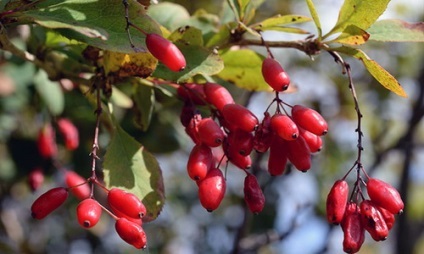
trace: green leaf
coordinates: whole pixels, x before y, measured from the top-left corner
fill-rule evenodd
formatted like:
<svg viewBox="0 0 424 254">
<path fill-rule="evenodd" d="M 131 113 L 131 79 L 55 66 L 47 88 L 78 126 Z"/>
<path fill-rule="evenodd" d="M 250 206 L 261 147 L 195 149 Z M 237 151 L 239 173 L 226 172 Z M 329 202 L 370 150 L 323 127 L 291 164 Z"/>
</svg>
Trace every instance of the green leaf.
<svg viewBox="0 0 424 254">
<path fill-rule="evenodd" d="M 47 74 L 44 70 L 40 69 L 34 77 L 34 84 L 37 91 L 46 105 L 50 112 L 54 115 L 59 115 L 63 112 L 65 104 L 63 92 L 58 82 L 54 82 L 49 79 Z"/>
<path fill-rule="evenodd" d="M 251 91 L 270 91 L 270 88 L 263 78 L 261 74 L 261 70 L 262 62 L 264 58 L 255 52 L 251 50 L 247 49 L 239 49 L 241 50 L 228 51 L 221 55 L 224 62 L 225 68 L 217 75 L 221 78 L 235 84 L 237 86 L 245 89 Z"/>
<path fill-rule="evenodd" d="M 168 30 L 173 31 L 182 26 L 185 25 L 185 22 L 190 19 L 190 15 L 188 11 L 181 5 L 175 3 L 167 2 L 162 2 L 162 3 L 151 5 L 147 11 L 148 15 L 158 22 L 160 24 L 168 29 Z"/>
<path fill-rule="evenodd" d="M 16 18 L 26 20 L 30 20 L 40 25 L 48 28 L 57 29 L 68 38 L 77 40 L 102 49 L 126 53 L 131 53 L 135 51 L 130 45 L 126 29 L 125 10 L 121 0 L 67 0 L 63 1 L 51 0 L 40 1 L 35 9 L 23 12 Z M 129 5 L 129 13 L 130 21 L 135 25 L 141 28 L 148 33 L 156 33 L 161 34 L 160 29 L 156 22 L 149 17 L 145 12 L 144 7 L 135 1 L 128 1 Z M 145 48 L 145 35 L 133 28 L 130 28 L 132 39 L 136 47 L 141 49 Z"/>
<path fill-rule="evenodd" d="M 165 200 L 162 174 L 161 169 L 156 159 L 152 154 L 145 150 L 143 146 L 132 137 L 124 131 L 121 127 L 117 125 L 106 151 L 103 164 L 104 180 L 107 188 L 111 188 L 115 187 L 123 189 L 133 193 L 141 199 L 146 207 L 147 211 L 147 220 L 152 220 L 156 219 L 162 209 Z"/>
<path fill-rule="evenodd" d="M 362 51 L 358 49 L 346 47 L 340 47 L 332 49 L 333 50 L 354 57 L 360 60 L 368 71 L 382 86 L 398 95 L 402 97 L 407 97 L 406 93 L 398 81 L 386 70 L 375 61 L 371 59 Z"/>
<path fill-rule="evenodd" d="M 208 48 L 217 47 L 218 47 L 227 43 L 228 43 L 231 37 L 231 30 L 237 26 L 238 25 L 234 22 L 232 22 L 221 26 L 218 32 L 213 35 L 207 42 L 206 45 Z"/>
<path fill-rule="evenodd" d="M 350 25 L 346 27 L 346 28 L 337 38 L 329 42 L 337 42 L 342 44 L 353 45 L 359 45 L 364 43 L 369 39 L 370 35 L 365 31 L 358 27 L 353 25 Z"/>
<path fill-rule="evenodd" d="M 240 9 L 241 11 L 241 15 L 240 13 L 241 20 L 244 24 L 248 24 L 252 21 L 255 16 L 256 11 L 264 1 L 265 0 L 238 0 L 239 3 L 241 7 Z"/>
<path fill-rule="evenodd" d="M 203 46 L 203 39 L 201 30 L 198 29 L 194 27 L 187 26 L 183 28 L 181 28 L 171 34 L 168 38 L 170 40 L 174 42 L 180 41 L 178 42 L 183 43 L 184 43 L 192 45 Z"/>
<path fill-rule="evenodd" d="M 306 0 L 308 8 L 311 14 L 313 20 L 317 29 L 318 33 L 318 39 L 321 40 L 322 34 L 322 29 L 318 13 L 312 0 Z"/>
<path fill-rule="evenodd" d="M 128 96 L 116 87 L 117 84 L 114 85 L 116 86 L 112 86 L 111 102 L 115 105 L 119 107 L 128 109 L 133 107 L 133 102 L 129 96 Z"/>
<path fill-rule="evenodd" d="M 385 11 L 390 0 L 375 0 L 371 1 L 363 0 L 345 0 L 343 4 L 339 13 L 338 21 L 331 31 L 324 36 L 325 39 L 330 35 L 345 30 L 348 25 L 354 25 L 358 27 L 363 30 L 367 30 L 381 15 Z"/>
<path fill-rule="evenodd" d="M 410 23 L 400 20 L 380 20 L 373 24 L 367 31 L 371 35 L 370 40 L 379 41 L 394 42 L 424 42 L 424 22 Z"/>
<path fill-rule="evenodd" d="M 282 15 L 279 15 L 266 19 L 259 23 L 254 25 L 252 28 L 260 30 L 265 30 L 270 28 L 277 27 L 286 26 L 284 25 L 299 23 L 308 22 L 312 20 L 310 17 L 308 17 L 300 15 L 288 15 L 280 16 Z"/>
<path fill-rule="evenodd" d="M 153 86 L 149 85 L 137 78 L 133 80 L 134 84 L 134 91 L 132 96 L 136 106 L 135 121 L 140 128 L 145 132 L 148 128 L 154 111 L 155 95 Z"/>
<path fill-rule="evenodd" d="M 175 43 L 184 55 L 187 61 L 187 65 L 183 72 L 172 72 L 163 65 L 159 64 L 157 68 L 153 74 L 154 77 L 156 77 L 171 81 L 174 81 L 178 83 L 186 82 L 190 79 L 196 75 L 205 75 L 210 76 L 219 73 L 224 67 L 223 62 L 218 54 L 203 47 L 198 46 L 194 45 L 189 45 L 177 42 Z"/>
<path fill-rule="evenodd" d="M 310 34 L 310 32 L 300 28 L 292 27 L 268 27 L 266 28 L 261 30 L 269 30 L 283 32 L 287 33 L 300 34 Z"/>
</svg>

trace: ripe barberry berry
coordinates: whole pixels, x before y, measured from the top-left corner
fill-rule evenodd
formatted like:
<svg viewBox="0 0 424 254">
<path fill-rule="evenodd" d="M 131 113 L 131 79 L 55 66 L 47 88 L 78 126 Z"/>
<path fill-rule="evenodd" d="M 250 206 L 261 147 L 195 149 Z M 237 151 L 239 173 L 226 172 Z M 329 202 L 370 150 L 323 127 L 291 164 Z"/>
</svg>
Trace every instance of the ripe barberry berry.
<svg viewBox="0 0 424 254">
<path fill-rule="evenodd" d="M 100 219 L 102 213 L 102 209 L 97 200 L 91 198 L 87 198 L 79 203 L 76 209 L 77 211 L 77 218 L 80 225 L 85 228 L 89 228 L 93 227 L 97 224 Z"/>
<path fill-rule="evenodd" d="M 292 114 L 293 121 L 299 126 L 303 128 L 308 131 L 320 136 L 325 135 L 328 131 L 328 127 L 327 123 L 323 117 L 316 111 L 310 108 L 299 105 L 294 105 L 291 112 Z"/>
<path fill-rule="evenodd" d="M 225 138 L 224 133 L 218 123 L 214 121 L 211 117 L 206 117 L 208 118 L 203 118 L 198 124 L 197 131 L 198 129 L 198 136 L 201 142 L 202 142 L 206 145 L 212 147 L 216 147 L 222 144 L 222 143 L 224 139 Z"/>
<path fill-rule="evenodd" d="M 265 111 L 264 116 L 264 117 L 260 123 L 255 131 L 253 144 L 254 148 L 257 152 L 262 153 L 266 152 L 270 147 L 274 137 L 274 133 L 271 128 L 271 117 L 269 113 Z"/>
<path fill-rule="evenodd" d="M 253 149 L 253 133 L 251 132 L 247 132 L 241 129 L 237 129 L 228 133 L 228 149 L 232 150 L 231 153 L 238 153 L 243 156 L 246 156 L 250 154 Z"/>
<path fill-rule="evenodd" d="M 31 207 L 31 213 L 32 217 L 39 220 L 44 218 L 60 206 L 65 202 L 68 196 L 68 192 L 66 188 L 62 187 L 57 187 L 52 189 L 51 189 L 43 194 L 35 200 Z"/>
<path fill-rule="evenodd" d="M 194 146 L 191 151 L 188 159 L 187 166 L 187 171 L 190 178 L 196 181 L 201 180 L 205 178 L 208 172 L 212 167 L 213 160 L 213 156 L 212 151 L 210 147 L 204 144 L 200 144 Z"/>
<path fill-rule="evenodd" d="M 271 119 L 271 128 L 277 135 L 286 140 L 293 140 L 297 139 L 299 135 L 299 131 L 297 126 L 295 122 L 288 116 L 283 114 L 275 114 Z"/>
<path fill-rule="evenodd" d="M 322 142 L 323 144 L 321 137 L 304 129 L 300 127 L 298 127 L 299 131 L 299 135 L 302 136 L 305 140 L 309 148 L 311 153 L 319 152 L 322 148 Z"/>
<path fill-rule="evenodd" d="M 311 157 L 310 152 L 305 140 L 304 141 L 303 137 L 299 136 L 296 140 L 291 141 L 287 141 L 288 153 L 288 159 L 294 166 L 294 167 L 303 172 L 305 172 L 311 168 Z"/>
<path fill-rule="evenodd" d="M 222 112 L 223 116 L 227 122 L 231 125 L 241 129 L 245 131 L 250 132 L 254 131 L 258 124 L 259 123 L 257 117 L 248 109 L 241 105 L 237 104 L 228 104 L 223 107 Z"/>
<path fill-rule="evenodd" d="M 287 89 L 290 83 L 290 79 L 288 75 L 282 67 L 279 62 L 272 58 L 269 57 L 265 59 L 264 60 L 262 64 L 262 73 L 263 77 L 268 84 L 276 91 L 279 92 L 283 91 Z"/>
<path fill-rule="evenodd" d="M 128 217 L 137 219 L 141 218 L 146 215 L 146 209 L 144 205 L 140 199 L 134 194 L 118 188 L 113 188 L 108 191 L 107 201 L 110 207 L 113 212 L 119 212 L 124 215 Z"/>
<path fill-rule="evenodd" d="M 118 234 L 124 241 L 138 249 L 146 248 L 147 244 L 147 238 L 145 232 L 141 226 L 134 223 L 130 221 L 125 218 L 119 218 L 115 223 L 115 229 Z"/>
<path fill-rule="evenodd" d="M 226 188 L 226 182 L 224 177 L 220 169 L 216 168 L 212 168 L 204 179 L 197 182 L 198 184 L 198 191 L 199 199 L 201 204 L 208 212 L 212 212 L 212 211 L 217 209 L 222 201 L 225 194 Z"/>
<path fill-rule="evenodd" d="M 341 227 L 343 231 L 344 235 L 343 242 L 343 248 L 344 252 L 349 253 L 355 253 L 359 251 L 365 239 L 365 229 L 362 222 L 361 215 L 358 208 L 356 203 L 350 202 L 347 205 L 345 214 L 343 219 L 341 223 Z"/>
<path fill-rule="evenodd" d="M 228 104 L 234 104 L 234 100 L 232 96 L 226 88 L 218 84 L 214 83 L 209 83 L 209 82 L 204 84 L 204 91 L 206 96 L 206 100 L 215 107 L 218 111 L 222 111 L 223 107 Z"/>
<path fill-rule="evenodd" d="M 284 173 L 288 159 L 288 150 L 287 143 L 285 140 L 278 136 L 276 136 L 273 140 L 271 145 L 269 149 L 268 166 L 268 171 L 271 176 L 276 176 L 281 175 Z"/>
<path fill-rule="evenodd" d="M 31 190 L 34 191 L 38 189 L 43 185 L 44 181 L 44 173 L 42 169 L 37 167 L 38 168 L 35 168 L 29 173 L 28 178 L 28 184 Z"/>
<path fill-rule="evenodd" d="M 367 185 L 367 191 L 369 196 L 373 203 L 386 209 L 394 214 L 398 214 L 402 212 L 404 207 L 404 204 L 400 195 L 398 191 L 394 187 L 387 183 L 378 179 L 374 178 L 369 178 Z"/>
<path fill-rule="evenodd" d="M 62 135 L 64 140 L 65 146 L 68 150 L 75 150 L 79 145 L 79 133 L 77 128 L 76 127 L 69 119 L 65 118 L 60 118 L 57 122 L 58 129 L 60 134 Z"/>
<path fill-rule="evenodd" d="M 183 85 L 179 85 L 177 89 L 177 93 L 184 101 L 189 102 L 192 104 L 199 105 L 205 105 L 207 101 L 206 100 L 206 95 L 204 89 L 204 85 L 193 83 L 187 83 Z"/>
<path fill-rule="evenodd" d="M 366 231 L 368 231 L 372 238 L 376 241 L 381 241 L 385 240 L 388 236 L 389 232 L 387 225 L 380 211 L 378 210 L 376 205 L 370 200 L 363 200 L 360 204 L 360 213 L 362 216 L 362 222 Z"/>
<path fill-rule="evenodd" d="M 158 34 L 152 33 L 146 35 L 145 43 L 150 53 L 161 62 L 171 70 L 176 72 L 184 70 L 186 66 L 186 61 L 184 56 L 175 44 Z"/>
<path fill-rule="evenodd" d="M 256 177 L 252 174 L 248 173 L 245 178 L 244 183 L 244 199 L 249 209 L 252 213 L 260 213 L 263 209 L 265 205 L 265 197 L 259 184 Z"/>
<path fill-rule="evenodd" d="M 56 141 L 55 132 L 51 124 L 50 123 L 46 123 L 41 129 L 38 134 L 37 142 L 37 146 L 40 154 L 43 158 L 52 158 L 56 156 L 57 154 L 57 148 Z"/>
<path fill-rule="evenodd" d="M 345 213 L 347 203 L 349 194 L 349 188 L 348 183 L 344 180 L 337 180 L 333 185 L 327 197 L 326 204 L 326 209 L 327 219 L 329 223 L 334 224 L 339 224 L 342 220 Z"/>
<path fill-rule="evenodd" d="M 87 179 L 84 178 L 74 171 L 66 170 L 65 175 L 65 183 L 71 193 L 76 196 L 79 200 L 84 200 L 90 197 L 91 193 L 91 189 L 89 183 L 88 185 Z"/>
</svg>

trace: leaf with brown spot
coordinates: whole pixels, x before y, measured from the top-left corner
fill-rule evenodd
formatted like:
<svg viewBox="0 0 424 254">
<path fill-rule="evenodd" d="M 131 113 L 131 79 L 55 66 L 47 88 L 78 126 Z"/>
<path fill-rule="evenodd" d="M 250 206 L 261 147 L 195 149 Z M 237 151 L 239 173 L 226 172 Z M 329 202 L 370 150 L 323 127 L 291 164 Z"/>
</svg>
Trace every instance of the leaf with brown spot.
<svg viewBox="0 0 424 254">
<path fill-rule="evenodd" d="M 378 41 L 395 42 L 424 42 L 424 22 L 410 23 L 400 20 L 391 19 L 378 21 L 371 26 L 367 31 L 371 35 L 370 40 Z"/>
<path fill-rule="evenodd" d="M 342 44 L 351 45 L 360 45 L 364 43 L 368 40 L 370 36 L 367 32 L 360 28 L 354 25 L 349 25 L 337 38 L 331 41 L 332 42 L 337 42 Z"/>
</svg>

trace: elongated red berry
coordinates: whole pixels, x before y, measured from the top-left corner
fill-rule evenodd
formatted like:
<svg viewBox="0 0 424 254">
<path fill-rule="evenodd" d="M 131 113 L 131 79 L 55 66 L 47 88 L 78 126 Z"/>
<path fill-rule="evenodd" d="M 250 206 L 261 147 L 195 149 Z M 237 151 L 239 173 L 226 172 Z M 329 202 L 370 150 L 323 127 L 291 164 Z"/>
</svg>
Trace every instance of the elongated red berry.
<svg viewBox="0 0 424 254">
<path fill-rule="evenodd" d="M 225 194 L 226 188 L 226 182 L 224 177 L 220 169 L 216 168 L 212 168 L 204 179 L 198 182 L 198 191 L 199 199 L 201 204 L 207 211 L 211 212 L 218 208 Z"/>
<path fill-rule="evenodd" d="M 277 135 L 286 140 L 295 140 L 299 136 L 299 132 L 298 128 L 296 124 L 289 116 L 282 114 L 275 114 L 275 115 L 271 117 L 271 128 Z"/>
<path fill-rule="evenodd" d="M 350 202 L 347 206 L 345 215 L 341 223 L 341 227 L 343 231 L 344 235 L 343 242 L 343 248 L 344 252 L 349 253 L 357 253 L 360 249 L 365 239 L 365 229 L 362 222 L 361 215 L 359 211 L 359 207 L 357 207 L 356 203 Z"/>
<path fill-rule="evenodd" d="M 296 140 L 286 142 L 288 147 L 288 160 L 299 170 L 303 172 L 305 172 L 311 168 L 311 157 L 310 152 L 305 140 L 304 141 L 303 137 L 299 136 Z"/>
<path fill-rule="evenodd" d="M 58 129 L 63 138 L 65 143 L 65 147 L 70 150 L 75 150 L 79 145 L 79 132 L 75 125 L 68 119 L 66 118 L 60 118 L 57 122 Z"/>
<path fill-rule="evenodd" d="M 28 178 L 28 184 L 32 191 L 34 191 L 40 188 L 42 185 L 44 181 L 44 173 L 42 169 L 37 167 L 38 168 L 35 168 L 29 173 Z"/>
<path fill-rule="evenodd" d="M 321 137 L 304 129 L 300 127 L 298 127 L 299 131 L 299 135 L 303 137 L 305 140 L 311 152 L 312 153 L 319 152 L 322 148 L 322 142 L 323 144 Z"/>
<path fill-rule="evenodd" d="M 268 166 L 268 171 L 271 176 L 276 176 L 281 175 L 284 173 L 288 159 L 288 149 L 287 142 L 283 139 L 278 136 L 276 136 L 273 140 L 271 145 L 269 149 Z"/>
<path fill-rule="evenodd" d="M 244 181 L 244 199 L 249 209 L 252 213 L 260 213 L 263 209 L 265 205 L 265 197 L 256 177 L 252 174 L 248 173 Z"/>
<path fill-rule="evenodd" d="M 398 191 L 394 187 L 387 183 L 378 179 L 374 178 L 369 178 L 367 185 L 367 191 L 369 196 L 373 203 L 381 207 L 386 209 L 392 213 L 397 214 L 402 212 L 404 208 L 404 204 L 400 195 Z"/>
<path fill-rule="evenodd" d="M 189 121 L 187 127 L 186 125 L 185 131 L 196 145 L 201 143 L 198 132 L 198 126 L 201 120 L 202 120 L 202 116 L 198 113 L 196 112 Z"/>
<path fill-rule="evenodd" d="M 198 136 L 201 142 L 208 146 L 212 147 L 216 147 L 222 144 L 223 141 L 225 137 L 223 131 L 216 121 L 215 123 L 215 121 L 210 117 L 206 117 L 208 118 L 203 118 L 198 124 L 197 131 L 198 129 Z"/>
<path fill-rule="evenodd" d="M 138 249 L 141 249 L 146 248 L 147 244 L 147 239 L 146 234 L 142 227 L 139 225 L 130 221 L 125 218 L 120 218 L 116 221 L 115 225 L 115 229 L 118 234 L 124 241 Z"/>
<path fill-rule="evenodd" d="M 35 200 L 31 207 L 31 214 L 33 218 L 38 219 L 42 219 L 44 218 L 64 203 L 68 196 L 68 192 L 66 188 L 62 187 L 57 187 L 52 189 L 51 189 L 43 194 Z"/>
<path fill-rule="evenodd" d="M 326 203 L 326 207 L 327 219 L 329 223 L 334 224 L 340 224 L 344 216 L 348 199 L 349 193 L 349 188 L 348 183 L 344 180 L 337 180 L 333 185 L 327 197 Z"/>
<path fill-rule="evenodd" d="M 232 96 L 228 90 L 224 87 L 218 84 L 209 82 L 204 84 L 204 91 L 206 96 L 206 100 L 216 108 L 217 110 L 222 111 L 223 107 L 228 104 L 234 104 L 234 100 Z"/>
<path fill-rule="evenodd" d="M 257 118 L 250 110 L 243 106 L 238 104 L 228 104 L 223 107 L 222 112 L 223 116 L 227 122 L 231 125 L 241 129 L 245 131 L 250 132 L 254 131 L 256 127 L 259 123 Z"/>
<path fill-rule="evenodd" d="M 46 123 L 41 129 L 38 134 L 37 143 L 38 149 L 41 156 L 45 158 L 51 158 L 56 156 L 57 154 L 57 147 L 56 143 L 55 132 L 51 124 L 50 123 Z"/>
<path fill-rule="evenodd" d="M 153 33 L 146 35 L 146 39 L 145 42 L 148 49 L 151 54 L 171 70 L 176 72 L 184 70 L 186 66 L 186 61 L 184 56 L 175 44 L 174 44 L 160 35 Z"/>
<path fill-rule="evenodd" d="M 250 154 L 245 155 L 241 155 L 237 149 L 232 149 L 230 148 L 231 144 L 226 140 L 225 142 L 224 140 L 223 147 L 224 153 L 230 162 L 237 167 L 243 170 L 249 169 L 251 167 L 252 163 L 252 162 Z"/>
<path fill-rule="evenodd" d="M 117 211 L 126 216 L 137 219 L 141 218 L 146 215 L 146 208 L 140 199 L 134 194 L 118 188 L 113 188 L 109 190 L 107 198 L 108 203 L 112 211 L 115 212 Z"/>
<path fill-rule="evenodd" d="M 395 215 L 386 209 L 383 208 L 379 206 L 376 206 L 377 208 L 380 212 L 383 218 L 386 223 L 388 230 L 389 230 L 394 226 L 395 220 Z"/>
<path fill-rule="evenodd" d="M 187 166 L 187 171 L 190 178 L 196 181 L 201 180 L 205 178 L 208 172 L 212 168 L 213 158 L 212 151 L 210 147 L 204 144 L 200 144 L 194 146 L 191 151 L 188 159 Z"/>
<path fill-rule="evenodd" d="M 271 117 L 269 113 L 265 111 L 264 116 L 264 117 L 259 125 L 255 131 L 253 144 L 254 148 L 257 152 L 262 153 L 266 152 L 270 147 L 274 136 L 274 133 L 271 128 Z"/>
<path fill-rule="evenodd" d="M 310 108 L 299 105 L 294 105 L 291 112 L 292 114 L 293 121 L 298 125 L 306 130 L 307 130 L 319 136 L 324 135 L 328 132 L 328 127 L 327 123 L 323 117 L 316 111 Z"/>
<path fill-rule="evenodd" d="M 246 156 L 250 154 L 253 149 L 253 133 L 251 132 L 247 132 L 241 129 L 235 129 L 234 131 L 230 131 L 228 134 L 228 149 L 234 150 L 232 152 L 238 153 L 243 156 Z"/>
<path fill-rule="evenodd" d="M 77 218 L 80 225 L 85 228 L 89 228 L 93 227 L 97 224 L 100 219 L 102 213 L 102 209 L 97 200 L 91 198 L 87 198 L 79 203 L 76 209 L 77 211 Z"/>
<path fill-rule="evenodd" d="M 290 79 L 288 75 L 282 67 L 279 62 L 272 58 L 269 57 L 265 59 L 264 60 L 262 64 L 262 73 L 263 77 L 268 84 L 276 91 L 278 92 L 283 91 L 287 89 L 290 83 Z"/>
<path fill-rule="evenodd" d="M 71 193 L 81 200 L 84 200 L 90 197 L 91 193 L 91 189 L 89 183 L 88 185 L 87 179 L 84 178 L 77 173 L 73 171 L 67 170 L 65 173 L 65 182 Z"/>
<path fill-rule="evenodd" d="M 363 200 L 360 205 L 360 212 L 362 216 L 362 219 L 365 230 L 368 231 L 372 238 L 376 241 L 381 241 L 385 240 L 388 236 L 389 232 L 387 225 L 380 211 L 378 210 L 376 205 L 372 201 L 368 200 Z"/>
<path fill-rule="evenodd" d="M 200 84 L 192 83 L 185 83 L 187 84 L 179 85 L 177 89 L 177 93 L 184 101 L 188 101 L 197 105 L 205 105 L 207 101 L 206 102 L 206 97 L 204 89 L 204 85 Z"/>
</svg>

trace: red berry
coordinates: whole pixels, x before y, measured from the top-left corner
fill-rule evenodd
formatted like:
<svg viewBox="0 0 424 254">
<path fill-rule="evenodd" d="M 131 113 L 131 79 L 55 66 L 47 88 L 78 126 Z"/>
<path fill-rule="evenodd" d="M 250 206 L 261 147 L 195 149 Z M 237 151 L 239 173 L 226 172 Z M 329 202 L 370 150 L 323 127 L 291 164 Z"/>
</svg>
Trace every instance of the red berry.
<svg viewBox="0 0 424 254">
<path fill-rule="evenodd" d="M 345 213 L 347 203 L 349 194 L 349 186 L 345 180 L 337 180 L 333 185 L 327 197 L 326 204 L 327 219 L 329 223 L 334 224 L 339 224 L 342 220 Z"/>
<path fill-rule="evenodd" d="M 224 152 L 229 161 L 237 167 L 241 169 L 245 170 L 250 168 L 252 163 L 251 159 L 250 154 L 246 155 L 241 155 L 238 150 L 230 148 L 231 144 L 230 145 L 227 139 L 225 142 L 224 140 L 223 146 Z"/>
<path fill-rule="evenodd" d="M 200 144 L 194 146 L 189 156 L 187 164 L 187 171 L 190 178 L 196 181 L 204 179 L 211 168 L 212 167 L 213 159 L 212 151 L 210 147 L 204 144 Z"/>
<path fill-rule="evenodd" d="M 90 197 L 91 193 L 91 189 L 89 184 L 87 183 L 87 179 L 84 178 L 77 173 L 76 172 L 67 170 L 65 173 L 65 182 L 67 186 L 73 195 L 75 195 L 78 199 L 83 200 L 84 200 Z"/>
<path fill-rule="evenodd" d="M 251 111 L 244 107 L 238 104 L 228 104 L 223 107 L 222 112 L 223 116 L 227 122 L 231 125 L 241 129 L 245 131 L 250 132 L 254 131 L 256 127 L 258 124 L 258 120 L 257 118 Z"/>
<path fill-rule="evenodd" d="M 395 222 L 395 215 L 386 209 L 383 208 L 379 206 L 376 206 L 377 208 L 380 212 L 383 218 L 386 223 L 388 230 L 390 230 L 393 226 Z"/>
<path fill-rule="evenodd" d="M 77 210 L 77 218 L 80 225 L 85 228 L 89 228 L 93 227 L 97 224 L 100 219 L 101 213 L 102 213 L 102 209 L 98 202 L 94 199 L 91 198 L 87 198 L 79 203 L 76 210 Z"/>
<path fill-rule="evenodd" d="M 328 127 L 327 123 L 323 117 L 316 111 L 312 109 L 300 105 L 296 105 L 292 107 L 292 112 L 291 110 L 293 120 L 297 125 L 319 136 L 324 135 L 328 132 Z"/>
<path fill-rule="evenodd" d="M 201 142 L 198 132 L 198 126 L 201 120 L 202 120 L 202 116 L 198 113 L 197 113 L 193 115 L 185 129 L 186 132 L 195 144 L 200 144 Z"/>
<path fill-rule="evenodd" d="M 288 151 L 287 142 L 283 139 L 279 137 L 276 136 L 272 142 L 272 143 L 269 149 L 268 166 L 268 171 L 271 176 L 276 176 L 281 175 L 284 173 L 286 166 L 288 158 Z"/>
<path fill-rule="evenodd" d="M 258 126 L 255 132 L 253 143 L 254 149 L 258 152 L 263 153 L 267 151 L 271 145 L 274 135 L 273 131 L 271 129 L 271 117 L 269 113 L 265 111 L 264 116 L 264 117 L 262 121 Z"/>
<path fill-rule="evenodd" d="M 198 113 L 194 104 L 186 101 L 183 106 L 180 115 L 180 121 L 184 127 L 187 127 L 190 123 L 190 122 L 197 113 L 198 115 Z"/>
<path fill-rule="evenodd" d="M 378 210 L 376 205 L 372 201 L 368 200 L 363 200 L 360 205 L 360 212 L 362 216 L 362 222 L 365 228 L 370 234 L 372 238 L 376 241 L 381 241 L 385 240 L 388 236 L 389 232 L 387 225 L 380 211 Z"/>
<path fill-rule="evenodd" d="M 271 128 L 277 135 L 286 140 L 296 140 L 299 135 L 299 131 L 297 126 L 289 116 L 282 114 L 275 114 L 271 119 Z"/>
<path fill-rule="evenodd" d="M 310 152 L 305 140 L 300 136 L 295 140 L 286 142 L 288 147 L 288 160 L 299 170 L 303 172 L 305 172 L 310 169 L 311 165 L 311 159 Z"/>
<path fill-rule="evenodd" d="M 176 72 L 184 70 L 186 66 L 186 61 L 184 56 L 181 52 L 176 46 L 176 45 L 171 42 L 160 35 L 153 33 L 146 35 L 146 39 L 145 42 L 148 49 L 151 54 L 171 70 Z"/>
<path fill-rule="evenodd" d="M 58 129 L 61 134 L 63 137 L 65 143 L 65 147 L 70 150 L 75 150 L 79 145 L 79 134 L 78 130 L 74 124 L 68 119 L 64 118 L 62 118 L 57 121 Z"/>
<path fill-rule="evenodd" d="M 204 89 L 204 85 L 193 83 L 187 83 L 183 85 L 179 85 L 177 89 L 177 93 L 184 101 L 188 101 L 197 105 L 205 105 L 207 101 L 206 102 L 206 97 Z"/>
<path fill-rule="evenodd" d="M 138 249 L 146 248 L 147 242 L 147 238 L 145 233 L 142 227 L 130 221 L 125 218 L 120 218 L 115 222 L 115 227 L 116 231 L 118 234 L 124 241 Z"/>
<path fill-rule="evenodd" d="M 238 153 L 243 156 L 246 156 L 250 154 L 253 149 L 253 136 L 252 132 L 247 132 L 243 130 L 239 129 L 235 129 L 237 130 L 231 131 L 228 134 L 228 149 L 234 150 L 232 152 Z"/>
<path fill-rule="evenodd" d="M 244 199 L 250 211 L 254 213 L 258 213 L 262 211 L 264 207 L 265 203 L 265 197 L 259 184 L 256 177 L 252 174 L 248 173 L 244 181 Z"/>
<path fill-rule="evenodd" d="M 283 91 L 287 89 L 290 83 L 290 79 L 288 75 L 282 67 L 279 62 L 272 58 L 267 57 L 269 58 L 264 59 L 263 63 L 262 64 L 262 74 L 265 80 L 274 90 L 278 92 Z"/>
<path fill-rule="evenodd" d="M 138 219 L 146 215 L 146 208 L 142 202 L 137 196 L 132 193 L 123 190 L 118 188 L 111 188 L 108 193 L 107 200 L 110 207 L 113 212 L 119 212 L 127 217 Z"/>
<path fill-rule="evenodd" d="M 212 168 L 208 173 L 206 177 L 202 180 L 198 182 L 198 191 L 199 199 L 201 204 L 207 211 L 211 212 L 218 208 L 225 194 L 226 188 L 226 182 L 221 170 L 217 168 Z"/>
<path fill-rule="evenodd" d="M 232 96 L 226 88 L 218 84 L 214 83 L 205 83 L 204 86 L 204 91 L 206 96 L 206 100 L 216 108 L 217 110 L 222 111 L 223 107 L 228 104 L 234 104 L 234 100 Z"/>
<path fill-rule="evenodd" d="M 62 187 L 58 187 L 51 189 L 43 194 L 35 200 L 31 207 L 31 214 L 33 218 L 38 219 L 42 219 L 48 215 L 57 208 L 64 203 L 68 196 L 68 192 L 66 188 Z"/>
<path fill-rule="evenodd" d="M 359 211 L 359 207 L 357 207 L 356 203 L 350 203 L 347 204 L 345 215 L 341 223 L 341 227 L 343 231 L 344 235 L 343 244 L 343 248 L 344 252 L 349 253 L 355 253 L 359 251 L 365 239 L 365 231 Z"/>
<path fill-rule="evenodd" d="M 299 131 L 299 135 L 303 137 L 305 140 L 311 152 L 314 153 L 320 151 L 322 147 L 322 141 L 321 137 L 306 130 L 300 127 L 298 127 Z"/>
<path fill-rule="evenodd" d="M 37 142 L 38 149 L 41 156 L 45 158 L 51 158 L 56 156 L 57 154 L 57 147 L 56 143 L 55 132 L 51 124 L 50 123 L 46 123 L 39 132 Z"/>
<path fill-rule="evenodd" d="M 32 191 L 34 191 L 40 188 L 42 185 L 44 181 L 44 174 L 42 169 L 40 168 L 34 168 L 30 173 L 28 176 L 28 184 Z"/>
<path fill-rule="evenodd" d="M 367 185 L 367 191 L 369 196 L 373 203 L 381 207 L 386 209 L 392 213 L 397 214 L 402 212 L 404 208 L 404 204 L 400 195 L 398 191 L 394 187 L 387 183 L 378 179 L 374 178 L 369 178 Z"/>
<path fill-rule="evenodd" d="M 214 121 L 211 117 L 206 117 L 208 118 L 204 118 L 199 122 L 198 127 L 198 136 L 201 142 L 202 142 L 206 145 L 212 147 L 216 147 L 222 144 L 222 143 L 224 139 L 224 133 L 218 123 Z"/>
</svg>

